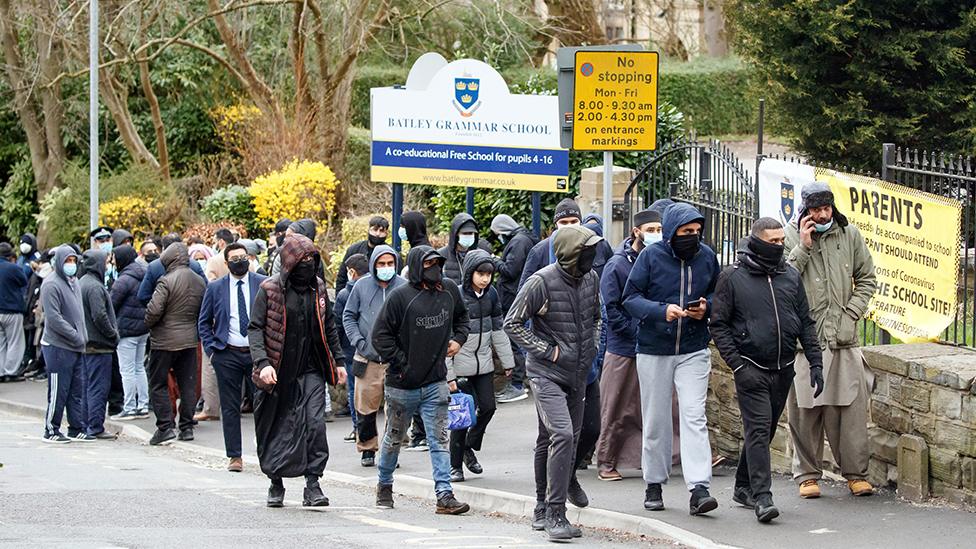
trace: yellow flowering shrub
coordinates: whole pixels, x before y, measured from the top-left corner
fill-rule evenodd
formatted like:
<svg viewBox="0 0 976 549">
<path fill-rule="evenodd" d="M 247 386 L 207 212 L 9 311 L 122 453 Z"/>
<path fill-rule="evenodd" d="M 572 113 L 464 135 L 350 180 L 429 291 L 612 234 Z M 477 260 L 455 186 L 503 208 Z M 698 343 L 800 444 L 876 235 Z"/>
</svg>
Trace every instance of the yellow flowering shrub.
<svg viewBox="0 0 976 549">
<path fill-rule="evenodd" d="M 250 185 L 249 191 L 253 198 L 253 203 L 258 225 L 270 230 L 279 219 L 284 218 L 295 220 L 303 218 L 312 218 L 319 226 L 319 233 L 324 234 L 328 227 L 328 221 L 336 205 L 336 194 L 339 183 L 333 171 L 322 163 L 295 159 L 278 170 L 256 178 Z"/>
<path fill-rule="evenodd" d="M 245 143 L 248 128 L 248 124 L 259 118 L 262 113 L 256 106 L 239 103 L 234 105 L 218 106 L 211 110 L 210 115 L 215 125 L 216 133 L 228 148 L 239 150 Z"/>
<path fill-rule="evenodd" d="M 167 204 L 158 197 L 150 196 L 140 196 L 122 195 L 99 205 L 99 212 L 100 224 L 112 227 L 128 229 L 137 239 L 150 234 L 159 234 L 172 229 L 172 224 L 179 214 L 179 210 L 175 205 Z"/>
</svg>

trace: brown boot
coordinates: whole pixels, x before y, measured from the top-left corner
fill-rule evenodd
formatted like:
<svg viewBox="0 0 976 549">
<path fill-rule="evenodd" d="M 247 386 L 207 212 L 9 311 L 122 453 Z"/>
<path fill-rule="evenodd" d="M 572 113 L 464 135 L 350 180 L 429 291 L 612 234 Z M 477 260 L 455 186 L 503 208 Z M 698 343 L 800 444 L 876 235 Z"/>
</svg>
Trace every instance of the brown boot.
<svg viewBox="0 0 976 549">
<path fill-rule="evenodd" d="M 229 461 L 227 468 L 228 471 L 233 472 L 242 472 L 243 468 L 243 463 L 242 458 L 238 457 L 232 457 Z"/>
<path fill-rule="evenodd" d="M 848 480 L 847 485 L 853 496 L 871 496 L 874 492 L 873 486 L 870 483 L 863 479 L 856 479 L 852 480 Z"/>
<path fill-rule="evenodd" d="M 809 479 L 801 483 L 799 487 L 799 494 L 801 498 L 808 499 L 815 499 L 821 497 L 821 492 L 818 481 L 814 479 Z"/>
</svg>

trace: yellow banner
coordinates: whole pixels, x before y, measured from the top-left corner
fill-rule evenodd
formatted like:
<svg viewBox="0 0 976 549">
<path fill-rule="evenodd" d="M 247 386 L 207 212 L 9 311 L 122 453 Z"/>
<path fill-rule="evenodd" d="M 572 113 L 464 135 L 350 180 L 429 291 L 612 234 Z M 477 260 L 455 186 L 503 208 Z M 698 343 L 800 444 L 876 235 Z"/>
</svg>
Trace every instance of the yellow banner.
<svg viewBox="0 0 976 549">
<path fill-rule="evenodd" d="M 957 279 L 959 271 L 961 205 L 958 201 L 871 178 L 817 168 L 816 179 L 830 185 L 838 208 L 860 231 L 872 253 L 878 282 L 878 289 L 871 303 L 868 318 L 903 342 L 935 341 L 957 315 Z"/>
</svg>

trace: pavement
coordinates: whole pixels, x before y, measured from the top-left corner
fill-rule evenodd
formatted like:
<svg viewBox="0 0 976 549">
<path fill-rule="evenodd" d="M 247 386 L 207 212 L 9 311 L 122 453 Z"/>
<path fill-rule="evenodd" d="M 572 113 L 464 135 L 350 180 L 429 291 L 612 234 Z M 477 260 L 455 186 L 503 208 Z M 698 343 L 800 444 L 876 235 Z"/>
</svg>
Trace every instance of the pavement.
<svg viewBox="0 0 976 549">
<path fill-rule="evenodd" d="M 716 467 L 711 492 L 721 503 L 717 510 L 702 518 L 688 515 L 688 495 L 677 466 L 670 482 L 664 488 L 665 511 L 652 513 L 642 509 L 644 486 L 639 471 L 620 471 L 628 478 L 614 483 L 597 480 L 595 467 L 579 472 L 580 481 L 590 497 L 590 506 L 583 510 L 570 507 L 569 519 L 583 526 L 588 538 L 607 529 L 644 536 L 655 543 L 670 543 L 693 547 L 747 547 L 862 548 L 915 548 L 920 541 L 944 548 L 973 547 L 976 536 L 976 521 L 972 512 L 934 503 L 914 504 L 899 499 L 889 490 L 867 498 L 853 498 L 842 483 L 823 482 L 824 497 L 817 500 L 802 500 L 796 495 L 796 486 L 788 477 L 774 476 L 773 495 L 782 516 L 769 525 L 758 525 L 751 510 L 742 508 L 731 502 L 734 468 Z M 479 509 L 522 518 L 531 513 L 534 492 L 531 459 L 536 432 L 536 415 L 531 399 L 516 403 L 500 405 L 489 427 L 479 459 L 485 470 L 481 476 L 466 472 L 467 480 L 454 486 L 459 498 Z M 371 489 L 375 484 L 376 469 L 361 467 L 354 445 L 341 441 L 352 429 L 349 418 L 338 418 L 328 426 L 331 457 L 327 470 L 328 481 L 341 485 L 357 485 Z M 395 492 L 432 500 L 429 453 L 403 451 L 396 476 Z M 40 417 L 45 401 L 45 383 L 24 382 L 0 385 L 0 410 Z M 219 460 L 223 447 L 220 422 L 201 422 L 196 429 L 196 440 L 156 451 L 192 452 Z M 245 471 L 257 473 L 252 417 L 245 415 L 243 421 Z M 138 438 L 150 435 L 155 427 L 150 419 L 116 424 Z M 237 475 L 216 470 L 215 478 L 226 477 L 230 483 Z M 520 523 L 522 537 L 528 535 L 525 518 Z M 41 436 L 41 422 L 37 420 L 34 435 Z M 332 497 L 337 505 L 341 496 Z"/>
</svg>

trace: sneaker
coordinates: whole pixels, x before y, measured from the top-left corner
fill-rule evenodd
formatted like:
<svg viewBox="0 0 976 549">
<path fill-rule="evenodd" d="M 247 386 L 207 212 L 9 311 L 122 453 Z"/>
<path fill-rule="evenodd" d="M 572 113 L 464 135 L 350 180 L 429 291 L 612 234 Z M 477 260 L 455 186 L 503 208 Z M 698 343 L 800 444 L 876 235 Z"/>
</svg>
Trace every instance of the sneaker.
<svg viewBox="0 0 976 549">
<path fill-rule="evenodd" d="M 305 487 L 303 494 L 303 501 L 302 505 L 306 507 L 322 507 L 329 506 L 329 500 L 322 491 L 320 485 L 317 483 L 313 485 Z"/>
<path fill-rule="evenodd" d="M 392 485 L 377 484 L 376 493 L 376 501 L 375 505 L 379 508 L 390 509 L 394 509 L 394 503 L 392 489 Z"/>
<path fill-rule="evenodd" d="M 573 533 L 571 525 L 565 516 L 565 507 L 550 507 L 547 512 L 544 529 L 548 535 L 550 541 L 568 541 L 573 539 Z"/>
<path fill-rule="evenodd" d="M 545 529 L 546 511 L 547 507 L 545 502 L 537 502 L 533 512 L 533 519 L 531 524 L 531 528 L 536 531 L 541 531 Z"/>
<path fill-rule="evenodd" d="M 806 499 L 815 499 L 821 497 L 821 492 L 818 481 L 813 479 L 802 481 L 799 487 L 799 497 Z"/>
<path fill-rule="evenodd" d="M 574 474 L 571 478 L 568 488 L 567 495 L 567 500 L 573 505 L 579 508 L 583 508 L 587 507 L 589 503 L 587 495 L 580 484 L 577 477 Z"/>
<path fill-rule="evenodd" d="M 60 433 L 55 433 L 51 434 L 47 434 L 43 435 L 42 440 L 46 443 L 59 444 L 63 444 L 70 443 L 72 440 Z"/>
<path fill-rule="evenodd" d="M 755 502 L 750 487 L 739 486 L 735 486 L 733 492 L 732 500 L 743 507 L 751 509 L 755 507 Z"/>
<path fill-rule="evenodd" d="M 516 388 L 509 384 L 506 388 L 496 395 L 496 401 L 499 403 L 510 403 L 520 401 L 528 398 L 528 391 L 525 389 L 520 389 Z"/>
<path fill-rule="evenodd" d="M 333 423 L 334 421 L 334 413 L 330 411 L 327 411 L 325 415 L 325 422 L 328 423 Z"/>
<path fill-rule="evenodd" d="M 475 474 L 483 474 L 483 468 L 479 462 L 473 450 L 469 448 L 464 451 L 463 456 L 463 462 L 465 467 L 471 472 Z"/>
<path fill-rule="evenodd" d="M 859 497 L 872 495 L 874 491 L 873 487 L 870 483 L 863 479 L 856 479 L 847 481 L 848 488 L 853 495 Z"/>
<path fill-rule="evenodd" d="M 176 436 L 172 429 L 168 429 L 163 431 L 157 429 L 149 442 L 150 445 L 158 446 L 171 444 L 176 438 Z"/>
<path fill-rule="evenodd" d="M 704 514 L 716 509 L 718 505 L 716 499 L 710 495 L 708 489 L 704 485 L 698 484 L 691 490 L 690 505 L 690 514 L 694 516 Z"/>
<path fill-rule="evenodd" d="M 190 441 L 194 440 L 194 432 L 192 428 L 189 428 L 181 430 L 178 436 L 178 440 L 183 441 Z"/>
<path fill-rule="evenodd" d="M 266 503 L 267 507 L 272 508 L 279 508 L 283 507 L 283 504 L 285 492 L 285 488 L 281 480 L 277 483 L 273 482 L 269 488 Z"/>
<path fill-rule="evenodd" d="M 121 421 L 131 421 L 140 418 L 137 411 L 124 411 L 118 414 L 110 416 L 110 420 Z"/>
<path fill-rule="evenodd" d="M 429 448 L 426 439 L 421 439 L 418 441 L 410 441 L 404 451 L 419 452 L 424 452 L 429 451 Z"/>
<path fill-rule="evenodd" d="M 461 468 L 456 468 L 452 467 L 450 471 L 450 482 L 454 483 L 457 482 L 463 482 L 465 481 L 463 469 Z"/>
<path fill-rule="evenodd" d="M 774 506 L 771 495 L 765 494 L 756 499 L 755 505 L 755 512 L 757 519 L 760 523 L 767 523 L 779 516 L 779 510 Z"/>
<path fill-rule="evenodd" d="M 343 441 L 347 443 L 354 443 L 356 440 L 356 431 L 354 428 L 350 433 L 343 438 Z"/>
<path fill-rule="evenodd" d="M 97 440 L 95 436 L 89 435 L 85 433 L 79 433 L 71 437 L 73 441 L 78 442 L 93 442 Z"/>
<path fill-rule="evenodd" d="M 139 409 L 135 412 L 136 416 L 136 419 L 144 419 L 149 418 L 150 414 L 149 409 L 147 408 L 141 408 L 143 409 Z"/>
<path fill-rule="evenodd" d="M 437 498 L 436 514 L 440 514 L 459 515 L 467 512 L 471 509 L 468 504 L 460 502 L 454 496 L 453 492 L 448 492 Z"/>
<path fill-rule="evenodd" d="M 619 481 L 624 480 L 622 476 L 616 469 L 612 469 L 608 471 L 598 470 L 598 479 L 602 481 L 612 482 L 613 481 Z"/>
<path fill-rule="evenodd" d="M 375 451 L 363 451 L 361 459 L 361 467 L 373 467 L 375 464 Z"/>
<path fill-rule="evenodd" d="M 99 440 L 116 440 L 119 436 L 115 433 L 104 430 L 103 431 L 93 436 Z"/>
<path fill-rule="evenodd" d="M 651 483 L 647 485 L 645 493 L 644 509 L 652 511 L 660 511 L 665 509 L 662 494 L 662 486 L 658 483 Z"/>
</svg>

